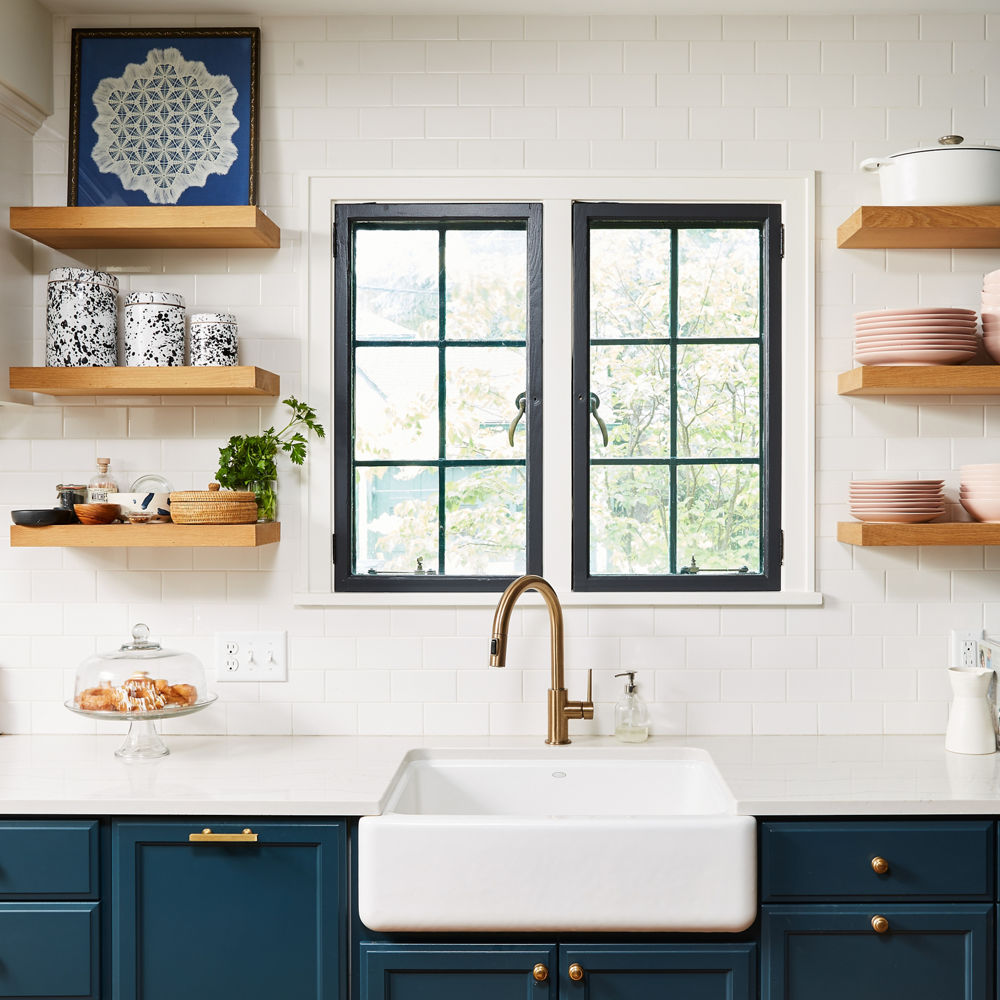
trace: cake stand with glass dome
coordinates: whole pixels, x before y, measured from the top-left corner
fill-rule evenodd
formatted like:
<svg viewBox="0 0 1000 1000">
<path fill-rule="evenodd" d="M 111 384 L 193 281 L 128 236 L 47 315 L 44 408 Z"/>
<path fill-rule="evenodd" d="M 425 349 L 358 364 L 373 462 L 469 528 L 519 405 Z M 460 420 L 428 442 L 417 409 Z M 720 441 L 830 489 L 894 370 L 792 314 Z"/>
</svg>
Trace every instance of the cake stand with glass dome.
<svg viewBox="0 0 1000 1000">
<path fill-rule="evenodd" d="M 126 739 L 114 754 L 126 760 L 159 758 L 170 752 L 155 729 L 155 720 L 181 717 L 200 711 L 216 700 L 217 695 L 207 693 L 204 666 L 193 654 L 164 649 L 159 643 L 149 641 L 149 628 L 140 622 L 132 630 L 132 642 L 124 644 L 117 650 L 94 655 L 83 662 L 77 670 L 73 698 L 65 703 L 66 707 L 79 715 L 95 719 L 118 721 L 128 720 L 130 724 Z"/>
</svg>

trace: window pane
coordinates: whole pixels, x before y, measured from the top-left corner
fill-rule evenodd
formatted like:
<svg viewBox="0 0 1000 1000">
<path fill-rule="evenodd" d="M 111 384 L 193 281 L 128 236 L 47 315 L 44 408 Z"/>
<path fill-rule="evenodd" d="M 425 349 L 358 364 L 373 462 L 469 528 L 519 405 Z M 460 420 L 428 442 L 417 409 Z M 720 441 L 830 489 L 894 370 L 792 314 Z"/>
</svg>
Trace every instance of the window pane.
<svg viewBox="0 0 1000 1000">
<path fill-rule="evenodd" d="M 446 338 L 454 339 L 524 340 L 526 335 L 527 231 L 491 230 L 448 230 L 445 239 L 446 297 Z"/>
<path fill-rule="evenodd" d="M 693 556 L 701 569 L 736 571 L 746 565 L 750 573 L 760 573 L 760 492 L 759 465 L 745 465 L 692 465 L 679 467 L 677 476 L 678 492 L 677 557 L 679 566 L 688 566 Z"/>
<path fill-rule="evenodd" d="M 590 454 L 595 457 L 662 457 L 670 454 L 670 349 L 665 344 L 633 344 L 596 345 L 591 348 L 591 392 L 597 396 L 596 415 L 605 421 L 608 431 L 608 445 L 604 445 L 602 432 L 595 416 L 590 416 Z"/>
<path fill-rule="evenodd" d="M 678 315 L 679 337 L 756 337 L 760 335 L 760 232 L 756 229 L 699 229 L 679 229 L 678 238 Z"/>
<path fill-rule="evenodd" d="M 355 275 L 354 334 L 357 339 L 421 340 L 438 339 L 438 235 L 436 231 L 423 230 L 375 229 L 359 227 L 355 235 L 354 269 Z"/>
<path fill-rule="evenodd" d="M 446 348 L 446 458 L 524 458 L 527 418 L 523 416 L 515 430 L 514 447 L 509 444 L 508 427 L 518 413 L 516 398 L 526 389 L 526 361 L 524 348 Z"/>
<path fill-rule="evenodd" d="M 357 547 L 355 573 L 364 574 L 373 569 L 380 573 L 413 573 L 420 558 L 425 569 L 436 569 L 438 557 L 438 475 L 434 468 L 423 466 L 360 467 L 356 472 L 355 495 L 355 516 Z"/>
<path fill-rule="evenodd" d="M 670 572 L 669 544 L 670 530 L 670 480 L 668 466 L 618 465 L 594 465 L 590 471 L 590 570 L 592 574 L 665 574 Z"/>
<path fill-rule="evenodd" d="M 693 457 L 758 457 L 760 444 L 759 346 L 754 343 L 743 345 L 687 344 L 678 349 L 677 421 L 678 455 Z"/>
<path fill-rule="evenodd" d="M 667 337 L 670 333 L 670 229 L 600 228 L 591 230 L 590 241 L 590 334 L 592 339 L 637 337 L 642 338 Z"/>
<path fill-rule="evenodd" d="M 438 456 L 438 385 L 437 352 L 436 348 L 371 347 L 355 349 L 355 460 L 389 459 L 394 460 L 435 460 Z"/>
<path fill-rule="evenodd" d="M 446 473 L 445 568 L 446 574 L 481 575 L 519 575 L 525 573 L 526 518 L 525 507 L 525 473 L 522 467 L 501 466 L 497 467 L 449 468 Z"/>
</svg>

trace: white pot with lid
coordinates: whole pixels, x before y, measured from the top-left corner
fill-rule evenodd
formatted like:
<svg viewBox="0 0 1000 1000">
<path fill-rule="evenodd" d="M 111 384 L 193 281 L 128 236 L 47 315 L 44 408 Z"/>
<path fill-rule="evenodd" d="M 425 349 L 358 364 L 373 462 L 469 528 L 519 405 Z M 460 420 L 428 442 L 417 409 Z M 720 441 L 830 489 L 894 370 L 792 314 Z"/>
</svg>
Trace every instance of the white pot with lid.
<svg viewBox="0 0 1000 1000">
<path fill-rule="evenodd" d="M 881 190 L 882 203 L 886 205 L 1000 205 L 1000 146 L 963 146 L 963 136 L 947 135 L 940 138 L 936 147 L 911 149 L 882 158 L 870 158 L 861 162 L 860 169 L 869 172 L 878 172 Z"/>
</svg>

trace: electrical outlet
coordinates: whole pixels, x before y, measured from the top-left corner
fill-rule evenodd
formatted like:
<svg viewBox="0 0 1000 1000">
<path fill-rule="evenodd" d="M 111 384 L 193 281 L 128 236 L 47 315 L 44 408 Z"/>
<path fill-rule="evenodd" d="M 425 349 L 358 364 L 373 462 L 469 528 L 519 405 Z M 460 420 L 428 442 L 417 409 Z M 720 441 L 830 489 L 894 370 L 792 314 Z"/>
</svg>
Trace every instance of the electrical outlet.
<svg viewBox="0 0 1000 1000">
<path fill-rule="evenodd" d="M 217 682 L 263 682 L 287 680 L 287 640 L 285 631 L 269 631 L 265 632 L 228 632 L 215 634 L 215 648 L 217 668 Z"/>
<path fill-rule="evenodd" d="M 982 630 L 950 630 L 950 645 L 949 666 L 972 669 L 978 666 L 977 657 L 978 651 L 977 644 L 984 634 Z"/>
</svg>

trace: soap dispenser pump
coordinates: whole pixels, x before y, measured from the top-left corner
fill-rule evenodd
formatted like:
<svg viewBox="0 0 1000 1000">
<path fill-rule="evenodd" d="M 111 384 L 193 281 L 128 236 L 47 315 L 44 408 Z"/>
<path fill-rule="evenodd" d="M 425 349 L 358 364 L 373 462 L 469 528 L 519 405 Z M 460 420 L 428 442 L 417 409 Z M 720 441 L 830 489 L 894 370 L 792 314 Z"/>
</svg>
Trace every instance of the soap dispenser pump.
<svg viewBox="0 0 1000 1000">
<path fill-rule="evenodd" d="M 629 743 L 640 743 L 647 740 L 649 733 L 649 721 L 647 708 L 643 700 L 636 692 L 635 671 L 628 671 L 614 675 L 618 677 L 626 676 L 628 678 L 623 695 L 615 705 L 614 716 L 614 735 L 619 741 Z"/>
</svg>

